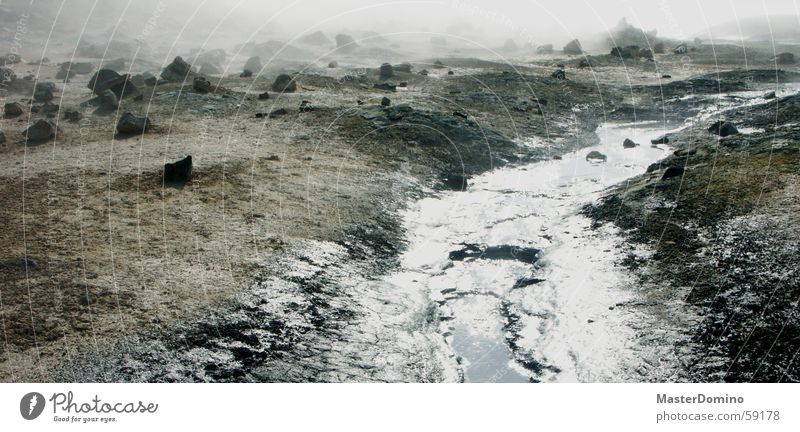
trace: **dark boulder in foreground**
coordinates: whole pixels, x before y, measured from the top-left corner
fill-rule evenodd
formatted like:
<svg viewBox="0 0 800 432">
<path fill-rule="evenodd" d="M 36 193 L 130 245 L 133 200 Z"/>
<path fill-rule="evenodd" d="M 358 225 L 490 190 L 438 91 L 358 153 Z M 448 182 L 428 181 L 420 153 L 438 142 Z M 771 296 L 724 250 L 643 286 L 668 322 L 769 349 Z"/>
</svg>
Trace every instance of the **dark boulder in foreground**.
<svg viewBox="0 0 800 432">
<path fill-rule="evenodd" d="M 39 102 L 46 102 L 50 101 L 54 98 L 54 94 L 53 94 L 55 86 L 50 83 L 37 83 L 34 90 L 34 101 Z"/>
<path fill-rule="evenodd" d="M 9 102 L 4 105 L 4 115 L 7 117 L 15 117 L 19 116 L 23 114 L 23 107 L 20 103 L 16 102 Z"/>
<path fill-rule="evenodd" d="M 118 98 L 122 98 L 136 91 L 136 86 L 130 80 L 130 75 L 121 75 L 112 70 L 106 69 L 101 69 L 94 74 L 87 85 L 87 88 L 91 89 L 96 95 L 100 95 L 106 90 L 111 90 Z"/>
<path fill-rule="evenodd" d="M 182 82 L 192 75 L 191 65 L 185 61 L 178 55 L 173 61 L 162 70 L 161 78 L 167 81 L 176 82 Z"/>
<path fill-rule="evenodd" d="M 723 137 L 738 134 L 738 130 L 732 123 L 724 121 L 717 121 L 708 128 L 708 132 Z"/>
<path fill-rule="evenodd" d="M 164 183 L 182 184 L 190 181 L 192 173 L 192 156 L 190 155 L 182 159 L 173 163 L 165 163 L 164 168 L 163 179 Z"/>
<path fill-rule="evenodd" d="M 383 97 L 381 100 L 381 105 L 387 107 L 391 105 L 391 100 L 387 97 Z"/>
<path fill-rule="evenodd" d="M 588 153 L 585 158 L 587 161 L 594 162 L 606 162 L 608 157 L 604 154 L 598 151 L 595 150 Z"/>
<path fill-rule="evenodd" d="M 683 175 L 684 171 L 684 168 L 679 166 L 671 166 L 666 169 L 663 174 L 661 179 L 663 180 L 675 177 L 679 177 Z"/>
<path fill-rule="evenodd" d="M 0 130 L 0 144 L 2 144 L 6 142 L 6 137 L 4 131 Z"/>
<path fill-rule="evenodd" d="M 580 43 L 576 38 L 564 46 L 563 50 L 564 54 L 571 55 L 579 55 L 583 53 L 582 47 Z"/>
<path fill-rule="evenodd" d="M 270 98 L 270 94 L 267 92 L 263 92 L 258 95 L 258 99 L 261 100 L 266 100 Z"/>
<path fill-rule="evenodd" d="M 287 74 L 282 74 L 277 76 L 272 86 L 272 90 L 275 92 L 282 93 L 295 92 L 297 87 L 296 83 L 292 77 Z"/>
<path fill-rule="evenodd" d="M 211 84 L 206 78 L 202 77 L 195 77 L 193 81 L 193 90 L 198 93 L 208 93 L 211 89 Z"/>
<path fill-rule="evenodd" d="M 382 63 L 379 69 L 379 79 L 382 80 L 386 80 L 392 77 L 393 77 L 393 68 L 391 64 L 387 63 Z"/>
<path fill-rule="evenodd" d="M 639 145 L 638 144 L 632 140 L 628 138 L 626 138 L 623 142 L 623 148 L 634 148 Z"/>
<path fill-rule="evenodd" d="M 307 100 L 303 100 L 300 105 L 299 108 L 299 112 L 301 113 L 305 113 L 313 111 L 314 108 L 312 103 L 311 102 Z"/>
<path fill-rule="evenodd" d="M 145 133 L 152 125 L 150 119 L 146 116 L 137 116 L 129 112 L 125 112 L 120 118 L 117 125 L 117 131 L 121 134 Z"/>
<path fill-rule="evenodd" d="M 551 77 L 560 80 L 566 80 L 566 75 L 564 70 L 562 69 L 556 69 L 551 75 Z"/>
<path fill-rule="evenodd" d="M 116 110 L 119 106 L 119 102 L 114 92 L 110 90 L 105 90 L 99 95 L 94 99 L 94 103 L 100 111 L 104 111 L 108 112 Z"/>
<path fill-rule="evenodd" d="M 27 141 L 45 141 L 54 137 L 57 131 L 57 127 L 52 121 L 48 120 L 40 119 L 28 128 L 22 132 Z"/>
</svg>

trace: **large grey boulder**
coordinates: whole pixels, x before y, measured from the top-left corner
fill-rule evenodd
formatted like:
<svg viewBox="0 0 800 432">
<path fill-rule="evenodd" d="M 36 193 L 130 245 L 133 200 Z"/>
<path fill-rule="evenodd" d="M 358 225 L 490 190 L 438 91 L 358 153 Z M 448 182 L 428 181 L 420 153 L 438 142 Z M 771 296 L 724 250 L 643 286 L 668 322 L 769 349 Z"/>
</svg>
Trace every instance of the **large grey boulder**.
<svg viewBox="0 0 800 432">
<path fill-rule="evenodd" d="M 272 86 L 272 90 L 275 92 L 282 93 L 295 92 L 297 87 L 295 81 L 292 77 L 287 74 L 282 74 L 277 76 Z"/>
<path fill-rule="evenodd" d="M 57 131 L 57 127 L 51 120 L 39 119 L 32 125 L 22 132 L 23 136 L 30 142 L 45 141 L 54 137 Z"/>
<path fill-rule="evenodd" d="M 572 55 L 579 55 L 583 53 L 582 47 L 580 43 L 576 38 L 564 46 L 563 51 L 565 54 Z"/>
<path fill-rule="evenodd" d="M 185 61 L 181 56 L 177 56 L 173 61 L 162 70 L 161 78 L 167 81 L 176 82 L 182 82 L 184 81 L 193 74 L 191 65 Z"/>
<path fill-rule="evenodd" d="M 129 112 L 125 112 L 120 118 L 117 125 L 117 131 L 121 134 L 145 133 L 152 125 L 150 119 L 146 116 L 137 116 Z"/>
</svg>

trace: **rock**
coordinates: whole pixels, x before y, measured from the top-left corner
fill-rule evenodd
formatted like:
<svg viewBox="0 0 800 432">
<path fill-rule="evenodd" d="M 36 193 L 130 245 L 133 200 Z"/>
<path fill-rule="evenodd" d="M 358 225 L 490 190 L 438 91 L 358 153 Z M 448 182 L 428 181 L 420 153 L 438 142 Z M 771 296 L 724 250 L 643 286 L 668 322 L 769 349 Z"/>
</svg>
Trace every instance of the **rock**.
<svg viewBox="0 0 800 432">
<path fill-rule="evenodd" d="M 790 65 L 795 64 L 796 60 L 794 54 L 789 52 L 786 52 L 778 54 L 775 60 L 778 64 L 785 65 Z"/>
<path fill-rule="evenodd" d="M 381 105 L 387 107 L 391 105 L 391 100 L 387 97 L 383 97 L 381 100 Z"/>
<path fill-rule="evenodd" d="M 120 118 L 117 125 L 117 131 L 121 134 L 145 133 L 152 125 L 150 119 L 146 116 L 136 116 L 129 112 L 124 112 Z"/>
<path fill-rule="evenodd" d="M 768 100 L 777 98 L 776 97 L 776 95 L 775 91 L 773 91 L 766 93 L 763 97 L 763 98 Z"/>
<path fill-rule="evenodd" d="M 337 49 L 344 51 L 351 51 L 358 47 L 354 40 L 350 35 L 344 34 L 337 34 L 335 37 Z"/>
<path fill-rule="evenodd" d="M 55 136 L 57 129 L 56 125 L 50 120 L 39 119 L 31 126 L 22 132 L 27 141 L 35 142 L 36 141 L 45 141 Z"/>
<path fill-rule="evenodd" d="M 63 117 L 66 120 L 74 122 L 80 121 L 83 117 L 81 112 L 74 110 L 68 110 L 64 112 Z"/>
<path fill-rule="evenodd" d="M 663 79 L 670 79 L 672 78 L 671 75 L 667 74 L 664 74 L 660 77 Z"/>
<path fill-rule="evenodd" d="M 708 132 L 724 137 L 731 135 L 738 134 L 738 130 L 732 123 L 720 120 L 711 125 L 708 129 Z"/>
<path fill-rule="evenodd" d="M 181 184 L 189 182 L 191 180 L 192 170 L 192 156 L 189 155 L 184 158 L 173 163 L 166 163 L 164 166 L 164 172 L 163 179 L 164 183 L 177 183 Z"/>
<path fill-rule="evenodd" d="M 429 71 L 426 69 L 424 69 L 420 71 L 419 74 L 420 75 L 424 76 L 428 76 L 429 75 Z"/>
<path fill-rule="evenodd" d="M 661 178 L 663 180 L 670 178 L 683 176 L 684 172 L 684 168 L 679 166 L 669 166 L 664 172 Z"/>
<path fill-rule="evenodd" d="M 42 106 L 40 110 L 43 114 L 53 114 L 58 112 L 60 108 L 61 107 L 57 104 L 51 102 L 47 102 L 42 105 Z"/>
<path fill-rule="evenodd" d="M 586 58 L 582 58 L 579 62 L 578 67 L 581 68 L 593 67 L 593 65 L 590 59 Z"/>
<path fill-rule="evenodd" d="M 83 306 L 88 306 L 94 303 L 94 298 L 87 293 L 84 293 L 79 296 L 78 303 Z"/>
<path fill-rule="evenodd" d="M 270 98 L 270 94 L 267 92 L 263 92 L 258 95 L 258 99 L 261 100 L 266 100 Z"/>
<path fill-rule="evenodd" d="M 277 76 L 272 86 L 272 90 L 279 93 L 290 92 L 295 92 L 297 87 L 296 83 L 292 77 L 287 74 L 282 74 Z"/>
<path fill-rule="evenodd" d="M 304 113 L 313 111 L 313 106 L 310 101 L 304 100 L 303 100 L 300 105 L 299 110 L 300 113 Z"/>
<path fill-rule="evenodd" d="M 192 75 L 191 65 L 185 61 L 180 56 L 176 56 L 172 63 L 171 63 L 162 70 L 161 74 L 161 78 L 167 81 L 174 82 L 183 82 Z"/>
<path fill-rule="evenodd" d="M 657 43 L 653 45 L 653 53 L 658 54 L 663 54 L 665 51 L 665 46 L 663 42 L 657 42 Z"/>
<path fill-rule="evenodd" d="M 338 68 L 338 62 L 334 61 L 330 61 L 328 65 L 328 68 Z"/>
<path fill-rule="evenodd" d="M 383 81 L 387 80 L 393 76 L 393 69 L 391 64 L 387 63 L 382 63 L 379 69 L 379 79 Z"/>
<path fill-rule="evenodd" d="M 284 108 L 278 108 L 269 113 L 259 112 L 255 114 L 255 118 L 275 117 L 284 115 L 288 114 L 288 110 Z"/>
<path fill-rule="evenodd" d="M 144 75 L 140 74 L 137 74 L 130 77 L 130 81 L 134 86 L 139 87 L 145 87 L 146 85 L 146 81 Z"/>
<path fill-rule="evenodd" d="M 248 78 L 253 76 L 253 72 L 250 70 L 245 69 L 240 75 L 241 78 Z"/>
<path fill-rule="evenodd" d="M 626 138 L 623 142 L 623 148 L 634 148 L 639 145 L 632 140 L 628 138 Z"/>
<path fill-rule="evenodd" d="M 253 56 L 248 59 L 244 65 L 243 70 L 248 70 L 252 72 L 260 72 L 263 68 L 260 56 Z"/>
<path fill-rule="evenodd" d="M 451 75 L 450 76 L 454 75 L 454 71 L 450 70 L 448 70 L 447 75 Z"/>
<path fill-rule="evenodd" d="M 458 169 L 451 172 L 445 174 L 441 176 L 441 180 L 444 187 L 451 190 L 459 191 L 463 191 L 467 189 L 470 176 L 465 174 Z"/>
<path fill-rule="evenodd" d="M 583 53 L 582 47 L 580 43 L 576 38 L 564 46 L 563 50 L 564 54 L 571 55 L 579 55 Z"/>
<path fill-rule="evenodd" d="M 211 89 L 211 84 L 205 77 L 199 76 L 194 78 L 193 83 L 193 90 L 198 93 L 208 93 Z"/>
<path fill-rule="evenodd" d="M 16 78 L 15 74 L 12 70 L 8 68 L 0 67 L 0 86 L 4 87 L 8 87 Z"/>
<path fill-rule="evenodd" d="M 460 111 L 455 111 L 454 110 L 453 115 L 456 116 L 466 119 L 468 118 L 468 114 Z"/>
<path fill-rule="evenodd" d="M 673 54 L 679 55 L 688 53 L 687 45 L 685 43 L 681 43 L 673 48 Z"/>
<path fill-rule="evenodd" d="M 407 73 L 411 73 L 412 71 L 412 65 L 409 63 L 400 63 L 402 64 L 393 65 L 392 67 L 394 71 L 398 72 Z"/>
<path fill-rule="evenodd" d="M 409 84 L 405 81 L 403 81 L 397 84 L 398 87 L 406 88 L 408 85 Z"/>
<path fill-rule="evenodd" d="M 665 135 L 651 140 L 651 144 L 668 144 L 670 141 L 668 135 Z"/>
<path fill-rule="evenodd" d="M 160 84 L 161 82 L 157 77 L 153 76 L 149 77 L 146 77 L 144 83 L 145 81 L 145 85 L 149 86 L 154 87 Z"/>
<path fill-rule="evenodd" d="M 1 62 L 5 65 L 11 65 L 16 64 L 21 62 L 21 60 L 20 56 L 14 53 L 8 53 L 8 54 L 1 56 L 0 57 L 0 62 Z"/>
<path fill-rule="evenodd" d="M 595 150 L 590 152 L 586 155 L 586 160 L 592 162 L 606 162 L 607 160 L 607 156 L 603 154 L 598 151 Z"/>
<path fill-rule="evenodd" d="M 4 105 L 4 115 L 7 117 L 16 117 L 21 115 L 24 113 L 23 108 L 21 104 L 17 102 L 9 102 Z"/>
<path fill-rule="evenodd" d="M 541 45 L 536 48 L 536 53 L 539 54 L 552 54 L 553 52 L 553 45 L 551 44 L 544 44 L 546 45 Z"/>
<path fill-rule="evenodd" d="M 33 99 L 37 102 L 45 102 L 50 101 L 54 98 L 53 91 L 52 87 L 46 83 L 37 83 L 34 90 L 34 95 Z"/>
<path fill-rule="evenodd" d="M 377 89 L 387 91 L 396 92 L 396 85 L 392 83 L 388 82 L 383 82 L 385 83 L 378 83 L 374 84 L 374 88 Z"/>
<path fill-rule="evenodd" d="M 6 137 L 4 131 L 3 132 L 0 128 L 0 144 L 2 144 L 6 142 Z"/>
<path fill-rule="evenodd" d="M 126 60 L 123 58 L 118 58 L 116 59 L 102 63 L 101 66 L 103 68 L 108 69 L 119 72 L 120 71 L 124 71 L 126 68 Z"/>
<path fill-rule="evenodd" d="M 566 80 L 566 75 L 564 70 L 562 69 L 556 69 L 551 75 L 551 77 L 560 80 Z"/>
<path fill-rule="evenodd" d="M 106 69 L 99 69 L 92 77 L 86 87 L 90 89 L 98 96 L 106 90 L 111 90 L 118 98 L 122 98 L 133 93 L 137 90 L 135 85 L 130 81 L 130 75 L 121 75 L 112 70 Z"/>
<path fill-rule="evenodd" d="M 630 46 L 620 47 L 616 46 L 611 49 L 610 55 L 619 57 L 623 59 L 633 59 L 638 57 L 640 52 L 640 47 L 636 45 L 628 45 Z"/>
<path fill-rule="evenodd" d="M 116 95 L 113 91 L 109 90 L 105 90 L 99 95 L 94 100 L 94 105 L 96 105 L 101 112 L 108 112 L 113 111 L 118 109 L 119 105 L 119 101 Z"/>
</svg>

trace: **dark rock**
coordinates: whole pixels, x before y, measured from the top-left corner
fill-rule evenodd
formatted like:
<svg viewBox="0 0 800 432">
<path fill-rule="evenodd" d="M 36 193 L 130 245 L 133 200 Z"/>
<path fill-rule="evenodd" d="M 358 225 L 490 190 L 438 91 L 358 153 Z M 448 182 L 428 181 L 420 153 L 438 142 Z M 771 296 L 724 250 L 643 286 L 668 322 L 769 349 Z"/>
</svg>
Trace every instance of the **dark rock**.
<svg viewBox="0 0 800 432">
<path fill-rule="evenodd" d="M 255 114 L 256 119 L 257 118 L 262 118 L 282 116 L 288 114 L 288 110 L 284 108 L 278 108 L 269 113 L 260 112 Z"/>
<path fill-rule="evenodd" d="M 687 46 L 685 43 L 681 43 L 673 48 L 673 54 L 679 55 L 682 54 L 686 54 L 688 51 Z"/>
<path fill-rule="evenodd" d="M 14 258 L 6 260 L 0 263 L 0 268 L 10 270 L 23 271 L 27 269 L 34 269 L 38 267 L 38 263 L 34 259 L 27 257 L 23 257 L 21 258 Z"/>
<path fill-rule="evenodd" d="M 775 60 L 778 64 L 785 65 L 790 65 L 795 64 L 796 60 L 794 54 L 789 52 L 786 52 L 778 54 Z"/>
<path fill-rule="evenodd" d="M 560 80 L 566 80 L 566 75 L 564 70 L 562 69 L 556 69 L 551 75 L 551 77 Z"/>
<path fill-rule="evenodd" d="M 448 70 L 447 75 L 451 75 L 450 76 L 454 75 L 454 71 L 450 70 Z"/>
<path fill-rule="evenodd" d="M 595 150 L 588 153 L 585 158 L 587 161 L 596 162 L 606 162 L 607 160 L 607 156 L 598 151 Z"/>
<path fill-rule="evenodd" d="M 623 142 L 623 148 L 634 148 L 639 145 L 627 137 Z"/>
<path fill-rule="evenodd" d="M 24 112 L 23 108 L 21 104 L 17 102 L 9 102 L 4 105 L 4 115 L 7 117 L 16 117 L 22 115 Z"/>
<path fill-rule="evenodd" d="M 582 58 L 579 62 L 578 67 L 581 68 L 593 67 L 593 64 L 591 60 L 587 58 Z"/>
<path fill-rule="evenodd" d="M 451 172 L 444 174 L 441 178 L 442 183 L 445 188 L 450 190 L 463 191 L 467 189 L 470 176 L 465 174 L 462 172 Z"/>
<path fill-rule="evenodd" d="M 6 137 L 4 131 L 0 130 L 0 144 L 2 144 L 6 142 Z"/>
<path fill-rule="evenodd" d="M 241 78 L 248 78 L 253 76 L 253 72 L 250 70 L 243 70 L 243 71 L 240 75 Z"/>
<path fill-rule="evenodd" d="M 105 90 L 94 99 L 93 105 L 97 106 L 101 112 L 109 112 L 118 109 L 119 105 L 119 101 L 116 95 L 113 91 L 109 90 Z"/>
<path fill-rule="evenodd" d="M 150 119 L 146 116 L 136 116 L 129 112 L 124 112 L 120 118 L 117 125 L 117 131 L 121 134 L 130 134 L 146 132 L 152 125 Z"/>
<path fill-rule="evenodd" d="M 408 85 L 409 84 L 405 81 L 403 81 L 397 84 L 398 87 L 406 88 Z"/>
<path fill-rule="evenodd" d="M 260 56 L 253 56 L 248 59 L 244 65 L 243 70 L 247 70 L 252 72 L 261 71 L 263 67 L 262 65 Z"/>
<path fill-rule="evenodd" d="M 121 75 L 112 70 L 106 69 L 99 69 L 92 77 L 86 87 L 90 89 L 97 95 L 101 95 L 105 90 L 111 90 L 118 98 L 122 98 L 135 92 L 137 87 L 131 82 L 129 75 Z"/>
<path fill-rule="evenodd" d="M 51 102 L 47 102 L 42 105 L 41 110 L 42 114 L 53 114 L 58 112 L 60 108 L 59 105 Z"/>
<path fill-rule="evenodd" d="M 54 97 L 53 91 L 54 91 L 53 86 L 48 85 L 48 83 L 37 83 L 34 90 L 34 101 L 39 102 L 44 102 L 51 101 Z"/>
<path fill-rule="evenodd" d="M 396 92 L 396 85 L 392 83 L 388 82 L 383 82 L 385 83 L 378 83 L 374 84 L 374 88 L 381 90 L 386 91 Z"/>
<path fill-rule="evenodd" d="M 161 71 L 161 78 L 167 81 L 174 82 L 183 82 L 193 74 L 190 64 L 184 61 L 182 57 L 178 56 Z"/>
<path fill-rule="evenodd" d="M 296 91 L 297 86 L 295 81 L 292 77 L 287 74 L 282 74 L 277 76 L 272 86 L 272 91 L 280 93 L 288 92 L 292 92 Z"/>
<path fill-rule="evenodd" d="M 198 93 L 208 93 L 211 89 L 211 84 L 205 77 L 199 76 L 193 79 L 193 90 Z"/>
<path fill-rule="evenodd" d="M 92 296 L 91 297 L 88 293 L 84 293 L 79 296 L 78 303 L 83 306 L 88 306 L 94 303 L 94 300 Z"/>
<path fill-rule="evenodd" d="M 777 98 L 776 97 L 776 92 L 772 91 L 770 91 L 763 96 L 763 98 L 768 100 Z"/>
<path fill-rule="evenodd" d="M 663 180 L 675 177 L 679 177 L 683 175 L 684 171 L 684 168 L 679 166 L 669 166 L 664 172 L 661 179 Z"/>
<path fill-rule="evenodd" d="M 426 69 L 424 69 L 420 71 L 419 74 L 420 75 L 424 76 L 428 76 L 429 75 L 429 71 Z"/>
<path fill-rule="evenodd" d="M 1 62 L 5 65 L 11 65 L 16 64 L 21 62 L 21 59 L 19 55 L 12 53 L 8 53 L 8 54 L 1 56 L 0 57 L 0 62 Z"/>
<path fill-rule="evenodd" d="M 456 116 L 466 119 L 468 118 L 468 114 L 465 113 L 460 111 L 455 111 L 454 110 L 453 115 Z"/>
<path fill-rule="evenodd" d="M 387 80 L 393 76 L 393 69 L 391 64 L 387 63 L 384 63 L 380 66 L 379 71 L 379 79 L 383 81 Z"/>
<path fill-rule="evenodd" d="M 22 132 L 25 139 L 32 142 L 41 141 L 45 141 L 54 137 L 57 131 L 56 125 L 50 120 L 39 119 L 32 125 L 29 128 Z"/>
<path fill-rule="evenodd" d="M 582 47 L 579 41 L 575 39 L 566 44 L 563 49 L 564 54 L 571 55 L 579 55 L 583 53 Z"/>
<path fill-rule="evenodd" d="M 304 113 L 313 111 L 314 108 L 310 101 L 304 100 L 300 103 L 299 110 L 300 113 Z"/>
<path fill-rule="evenodd" d="M 74 110 L 68 110 L 64 112 L 63 117 L 66 120 L 74 122 L 80 121 L 83 117 L 81 112 Z"/>
<path fill-rule="evenodd" d="M 16 80 L 16 76 L 14 72 L 9 68 L 0 67 L 0 86 L 7 87 L 14 81 Z"/>
<path fill-rule="evenodd" d="M 328 65 L 328 68 L 338 68 L 338 62 L 334 61 L 330 61 Z"/>
<path fill-rule="evenodd" d="M 651 140 L 651 144 L 666 144 L 670 142 L 668 135 L 665 135 Z"/>
<path fill-rule="evenodd" d="M 708 129 L 710 133 L 724 137 L 731 135 L 737 134 L 739 133 L 736 127 L 732 123 L 720 120 L 711 125 Z"/>
<path fill-rule="evenodd" d="M 160 84 L 160 80 L 156 77 L 154 76 L 150 76 L 152 77 L 146 77 L 144 83 L 145 81 L 145 85 L 152 87 L 154 87 Z"/>
<path fill-rule="evenodd" d="M 258 95 L 258 99 L 261 100 L 266 100 L 270 98 L 270 94 L 267 92 L 263 92 Z"/>
<path fill-rule="evenodd" d="M 671 75 L 667 74 L 664 74 L 660 77 L 663 79 L 670 79 L 672 78 Z"/>
<path fill-rule="evenodd" d="M 130 81 L 134 86 L 139 87 L 145 87 L 146 85 L 146 79 L 144 75 L 140 74 L 137 74 L 130 77 Z"/>
<path fill-rule="evenodd" d="M 381 100 L 381 106 L 383 106 L 387 107 L 391 105 L 391 100 L 387 97 L 383 97 Z"/>
<path fill-rule="evenodd" d="M 166 163 L 164 166 L 164 172 L 163 179 L 164 183 L 173 183 L 181 184 L 189 182 L 191 180 L 192 170 L 192 156 L 188 154 L 185 158 L 173 163 Z"/>
</svg>

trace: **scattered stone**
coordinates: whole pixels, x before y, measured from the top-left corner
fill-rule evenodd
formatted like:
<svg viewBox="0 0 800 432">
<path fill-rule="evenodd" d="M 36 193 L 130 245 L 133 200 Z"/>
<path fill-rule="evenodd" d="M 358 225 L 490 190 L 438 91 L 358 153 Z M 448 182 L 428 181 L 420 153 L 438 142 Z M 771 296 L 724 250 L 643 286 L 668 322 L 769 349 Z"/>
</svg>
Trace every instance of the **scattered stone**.
<svg viewBox="0 0 800 432">
<path fill-rule="evenodd" d="M 117 125 L 117 131 L 121 134 L 144 133 L 152 126 L 150 119 L 146 116 L 136 116 L 129 112 L 124 112 L 120 118 Z"/>
<path fill-rule="evenodd" d="M 429 71 L 426 69 L 424 69 L 420 71 L 419 74 L 423 76 L 427 76 L 429 75 Z"/>
<path fill-rule="evenodd" d="M 295 92 L 297 87 L 296 83 L 292 77 L 287 74 L 282 74 L 277 76 L 272 86 L 272 90 L 279 93 L 290 92 Z"/>
<path fill-rule="evenodd" d="M 253 56 L 248 59 L 245 64 L 243 70 L 254 72 L 252 71 L 261 71 L 263 68 L 260 56 Z"/>
<path fill-rule="evenodd" d="M 310 101 L 304 100 L 300 103 L 299 110 L 300 113 L 304 113 L 313 111 L 314 108 Z"/>
<path fill-rule="evenodd" d="M 6 137 L 4 131 L 3 132 L 0 128 L 0 144 L 2 144 L 6 142 Z"/>
<path fill-rule="evenodd" d="M 57 131 L 57 127 L 51 120 L 39 119 L 32 125 L 22 132 L 27 141 L 45 141 L 54 137 Z"/>
<path fill-rule="evenodd" d="M 634 148 L 638 146 L 638 144 L 632 140 L 628 138 L 626 138 L 623 142 L 623 148 Z"/>
<path fill-rule="evenodd" d="M 387 97 L 383 97 L 381 100 L 381 106 L 383 106 L 387 107 L 391 105 L 391 100 Z"/>
<path fill-rule="evenodd" d="M 607 156 L 598 151 L 595 150 L 590 152 L 586 155 L 586 160 L 592 162 L 606 162 L 607 160 Z"/>
<path fill-rule="evenodd" d="M 53 92 L 53 88 L 47 83 L 37 83 L 35 87 L 34 94 L 34 101 L 39 102 L 46 102 L 51 101 L 54 97 Z"/>
<path fill-rule="evenodd" d="M 338 68 L 338 62 L 334 60 L 335 61 L 330 61 L 328 65 L 328 68 Z"/>
<path fill-rule="evenodd" d="M 576 38 L 564 46 L 563 50 L 564 54 L 571 55 L 579 55 L 583 53 L 582 47 L 580 43 Z"/>
<path fill-rule="evenodd" d="M 447 75 L 451 75 L 450 76 L 454 75 L 454 71 L 450 70 L 448 70 Z"/>
<path fill-rule="evenodd" d="M 708 132 L 724 137 L 731 135 L 738 134 L 738 130 L 732 123 L 720 120 L 711 125 L 708 129 Z"/>
<path fill-rule="evenodd" d="M 382 83 L 378 83 L 374 84 L 374 88 L 377 89 L 381 90 L 386 91 L 396 92 L 396 85 L 390 82 L 386 82 Z"/>
<path fill-rule="evenodd" d="M 667 74 L 664 74 L 660 77 L 663 79 L 670 79 L 672 78 L 671 75 Z"/>
<path fill-rule="evenodd" d="M 465 113 L 460 111 L 455 111 L 454 110 L 453 115 L 456 116 L 466 119 L 468 118 L 468 114 Z"/>
<path fill-rule="evenodd" d="M 551 75 L 551 77 L 560 80 L 566 80 L 566 74 L 564 70 L 565 69 L 556 69 Z"/>
<path fill-rule="evenodd" d="M 92 77 L 86 87 L 90 89 L 98 96 L 106 90 L 111 90 L 118 98 L 122 98 L 135 92 L 137 87 L 131 82 L 129 75 L 121 75 L 112 70 L 106 69 L 99 69 Z"/>
<path fill-rule="evenodd" d="M 261 100 L 266 100 L 270 98 L 270 94 L 267 92 L 263 92 L 258 95 L 258 99 Z"/>
<path fill-rule="evenodd" d="M 83 117 L 81 112 L 74 110 L 68 110 L 64 112 L 63 117 L 66 120 L 74 122 L 80 121 Z"/>
<path fill-rule="evenodd" d="M 383 81 L 387 80 L 393 76 L 393 68 L 391 64 L 387 63 L 382 63 L 379 69 L 379 79 Z"/>
<path fill-rule="evenodd" d="M 181 56 L 177 56 L 169 65 L 165 67 L 161 73 L 161 78 L 167 81 L 174 82 L 183 82 L 192 74 L 191 65 L 185 61 Z"/>
<path fill-rule="evenodd" d="M 15 117 L 19 116 L 23 114 L 23 108 L 21 104 L 17 102 L 9 102 L 4 105 L 4 115 L 7 117 Z"/>
<path fill-rule="evenodd" d="M 96 105 L 101 112 L 110 112 L 118 109 L 119 105 L 119 101 L 116 95 L 113 91 L 109 90 L 105 90 L 94 99 L 94 105 Z"/>
<path fill-rule="evenodd" d="M 173 163 L 166 163 L 164 166 L 164 172 L 163 179 L 164 183 L 173 183 L 181 184 L 189 182 L 191 180 L 192 170 L 192 156 L 188 154 L 185 158 Z"/>
<path fill-rule="evenodd" d="M 669 178 L 678 177 L 682 176 L 684 172 L 684 168 L 679 166 L 669 166 L 664 172 L 661 179 L 664 180 Z"/>
<path fill-rule="evenodd" d="M 778 64 L 785 65 L 790 65 L 795 64 L 796 60 L 794 55 L 795 54 L 787 52 L 783 52 L 785 53 L 781 53 L 776 57 L 776 61 Z"/>
<path fill-rule="evenodd" d="M 198 93 L 208 93 L 211 89 L 211 84 L 205 77 L 199 76 L 194 78 L 193 83 L 193 90 Z"/>
</svg>

